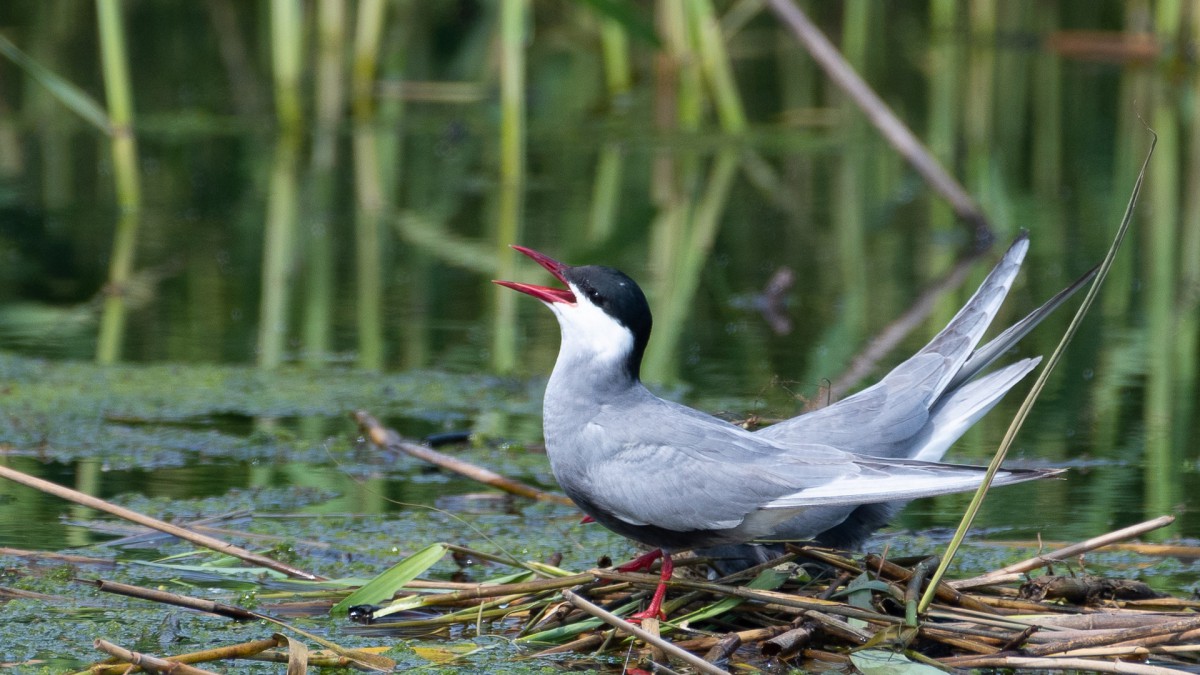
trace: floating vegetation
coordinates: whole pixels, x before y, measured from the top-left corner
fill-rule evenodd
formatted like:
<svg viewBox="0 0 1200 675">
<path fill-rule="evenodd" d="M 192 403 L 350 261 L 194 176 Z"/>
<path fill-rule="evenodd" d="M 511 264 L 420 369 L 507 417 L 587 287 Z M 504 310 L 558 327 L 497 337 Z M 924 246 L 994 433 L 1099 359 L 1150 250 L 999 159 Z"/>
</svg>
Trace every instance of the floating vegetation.
<svg viewBox="0 0 1200 675">
<path fill-rule="evenodd" d="M 426 664 L 452 670 L 538 671 L 552 661 L 581 659 L 591 668 L 610 660 L 617 666 L 720 673 L 781 663 L 806 669 L 855 668 L 864 672 L 968 668 L 1042 668 L 1165 674 L 1200 664 L 1200 601 L 1167 596 L 1136 579 L 1107 577 L 1084 571 L 1083 557 L 1108 546 L 1149 556 L 1200 559 L 1200 547 L 1130 544 L 1126 540 L 1169 525 L 1174 517 L 1165 516 L 956 581 L 932 581 L 938 557 L 861 556 L 810 546 L 790 546 L 786 556 L 727 577 L 710 580 L 704 558 L 683 558 L 676 563 L 685 572 L 669 582 L 668 619 L 645 619 L 639 626 L 622 619 L 640 609 L 659 580 L 658 574 L 621 572 L 609 567 L 578 569 L 517 557 L 500 547 L 486 551 L 453 544 L 431 543 L 373 578 L 324 576 L 308 570 L 305 558 L 276 539 L 265 553 L 229 544 L 222 536 L 257 541 L 251 533 L 228 529 L 220 518 L 175 525 L 0 466 L 0 476 L 207 548 L 220 555 L 199 557 L 190 552 L 150 562 L 4 549 L 0 554 L 51 566 L 49 571 L 21 573 L 17 587 L 0 587 L 0 606 L 9 617 L 61 613 L 93 618 L 90 631 L 73 633 L 109 657 L 81 672 L 125 673 L 131 664 L 186 673 L 207 672 L 194 664 L 257 669 L 281 663 L 297 674 L 312 666 L 384 671 Z M 178 653 L 175 639 L 156 642 L 146 636 L 147 621 L 130 631 L 129 609 L 115 610 L 101 602 L 106 593 L 181 609 L 204 622 L 184 624 L 172 608 L 166 622 L 206 648 Z M 452 469 L 517 493 L 531 488 L 510 479 L 498 482 L 462 461 Z M 408 443 L 359 413 L 365 435 L 388 444 Z M 486 580 L 445 579 L 446 562 L 462 570 L 489 570 Z M 919 598 L 931 587 L 934 602 L 919 612 Z M 139 584 L 107 578 L 120 574 L 143 577 Z M 83 601 L 63 588 L 94 590 Z M 554 504 L 558 495 L 538 491 L 531 495 Z M 9 664 L 27 668 L 45 662 L 29 659 Z M 258 518 L 242 510 L 230 519 Z"/>
<path fill-rule="evenodd" d="M 854 668 L 870 673 L 875 668 L 914 670 L 997 667 L 1014 668 L 1085 669 L 1100 672 L 1167 673 L 1200 665 L 1200 601 L 1166 596 L 1139 582 L 1082 574 L 1066 561 L 1169 524 L 1173 518 L 1163 517 L 966 579 L 937 584 L 935 601 L 925 614 L 916 614 L 917 602 L 937 558 L 887 558 L 882 555 L 859 556 L 810 546 L 793 546 L 783 558 L 710 582 L 701 558 L 685 558 L 677 564 L 693 574 L 672 580 L 666 620 L 646 619 L 640 627 L 622 619 L 640 608 L 658 582 L 657 574 L 617 572 L 608 567 L 575 572 L 547 564 L 445 544 L 430 544 L 372 580 L 289 581 L 287 591 L 258 590 L 256 608 L 106 580 L 82 572 L 73 581 L 112 593 L 217 616 L 261 631 L 261 636 L 167 657 L 136 652 L 101 635 L 82 636 L 111 657 L 81 672 L 122 674 L 131 663 L 162 669 L 173 663 L 194 664 L 248 660 L 289 664 L 290 672 L 304 672 L 308 665 L 386 671 L 396 667 L 395 648 L 404 644 L 402 660 L 470 669 L 502 658 L 514 671 L 537 670 L 543 659 L 585 658 L 593 666 L 611 654 L 620 664 L 720 673 L 777 662 L 806 669 Z M 513 570 L 476 583 L 420 578 L 450 555 L 504 564 Z M 45 603 L 66 601 L 48 594 L 5 590 L 0 598 Z M 357 645 L 349 648 L 319 634 L 336 627 Z M 331 613 L 335 622 L 323 629 L 300 626 Z M 1170 554 L 1200 558 L 1200 548 L 1174 547 Z M 98 561 L 76 558 L 71 563 L 86 567 Z M 176 573 L 186 576 L 194 567 L 177 565 Z"/>
</svg>

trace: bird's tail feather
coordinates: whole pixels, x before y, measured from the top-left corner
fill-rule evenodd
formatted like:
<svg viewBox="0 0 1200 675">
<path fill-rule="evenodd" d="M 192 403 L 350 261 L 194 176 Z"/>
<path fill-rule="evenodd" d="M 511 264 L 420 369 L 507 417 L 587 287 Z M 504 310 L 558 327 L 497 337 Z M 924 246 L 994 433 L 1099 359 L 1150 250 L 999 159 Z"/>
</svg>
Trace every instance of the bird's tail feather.
<svg viewBox="0 0 1200 675">
<path fill-rule="evenodd" d="M 935 397 L 947 389 L 950 383 L 974 350 L 989 325 L 999 310 L 1017 275 L 1029 246 L 1028 232 L 1023 230 L 971 297 L 945 327 L 926 344 L 916 355 L 937 354 L 949 360 L 950 364 L 945 373 L 932 390 Z"/>
<path fill-rule="evenodd" d="M 969 380 L 1006 352 L 1092 279 L 1100 268 L 1098 264 L 1035 310 L 974 351 L 949 383 L 947 390 L 951 391 Z"/>
<path fill-rule="evenodd" d="M 783 496 L 763 506 L 767 509 L 796 509 L 815 506 L 853 505 L 913 499 L 975 490 L 981 484 L 986 471 L 984 467 L 910 461 L 886 460 L 886 464 L 880 465 L 881 471 L 869 478 L 858 476 L 832 481 Z M 1001 469 L 996 474 L 991 485 L 1000 486 L 1051 477 L 1064 473 L 1064 469 Z"/>
<path fill-rule="evenodd" d="M 909 457 L 917 461 L 939 462 L 951 445 L 956 441 L 973 425 L 993 408 L 1005 394 L 1040 363 L 1042 357 L 1034 357 L 1015 362 L 957 388 L 943 397 L 931 411 L 929 420 L 923 430 L 925 438 L 914 443 L 915 452 Z"/>
</svg>

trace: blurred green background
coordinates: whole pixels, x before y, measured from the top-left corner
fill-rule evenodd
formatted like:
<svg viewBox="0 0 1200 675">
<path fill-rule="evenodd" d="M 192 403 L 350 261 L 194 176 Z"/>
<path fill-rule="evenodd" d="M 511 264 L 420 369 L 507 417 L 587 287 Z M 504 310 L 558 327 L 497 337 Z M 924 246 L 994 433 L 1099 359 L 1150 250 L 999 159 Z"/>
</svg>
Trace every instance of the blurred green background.
<svg viewBox="0 0 1200 675">
<path fill-rule="evenodd" d="M 220 495 L 239 487 L 317 484 L 342 496 L 356 491 L 324 449 L 347 463 L 350 406 L 374 408 L 410 434 L 467 427 L 494 441 L 537 443 L 539 383 L 553 364 L 559 335 L 550 313 L 489 279 L 549 280 L 507 245 L 526 244 L 567 262 L 616 265 L 643 283 L 656 314 L 645 378 L 672 396 L 732 418 L 790 416 L 830 394 L 844 397 L 916 349 L 950 317 L 1020 227 L 1032 231 L 1031 254 L 996 327 L 1019 318 L 1101 259 L 1115 231 L 1154 130 L 1160 136 L 1134 230 L 1101 297 L 1018 442 L 1012 462 L 1073 467 L 1067 480 L 996 491 L 984 524 L 1021 536 L 1084 537 L 1165 512 L 1182 516 L 1163 536 L 1199 536 L 1196 403 L 1200 269 L 1200 140 L 1196 52 L 1200 9 L 1185 1 L 805 2 L 813 20 L 976 199 L 991 221 L 996 242 L 895 349 L 847 377 L 857 353 L 973 252 L 979 240 L 879 136 L 761 1 L 202 0 L 8 0 L 0 15 L 0 461 L 100 494 Z M 0 510 L 0 544 L 52 548 L 91 541 L 58 522 L 67 506 L 2 484 L 0 494 L 28 508 Z M 1013 395 L 950 453 L 954 461 L 987 461 L 1022 393 Z M 965 496 L 914 503 L 900 524 L 914 529 L 955 524 Z M 1066 309 L 1022 343 L 1020 354 L 1049 354 L 1070 317 Z M 382 488 L 412 479 L 413 466 L 371 466 Z M 529 480 L 549 480 L 537 457 L 517 470 Z M 376 512 L 398 508 L 370 499 L 337 507 Z M 440 382 L 451 394 L 423 399 L 419 384 Z M 505 469 L 503 445 L 478 460 Z"/>
</svg>

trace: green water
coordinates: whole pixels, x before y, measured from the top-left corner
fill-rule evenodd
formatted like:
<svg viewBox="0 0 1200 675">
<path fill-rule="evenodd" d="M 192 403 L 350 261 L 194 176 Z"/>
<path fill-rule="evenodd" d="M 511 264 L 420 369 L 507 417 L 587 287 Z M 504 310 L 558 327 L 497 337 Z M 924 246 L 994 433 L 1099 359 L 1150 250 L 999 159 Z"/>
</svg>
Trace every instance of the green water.
<svg viewBox="0 0 1200 675">
<path fill-rule="evenodd" d="M 992 20 L 940 14 L 946 4 L 870 7 L 844 28 L 839 3 L 820 4 L 814 16 L 883 97 L 963 182 L 991 220 L 997 244 L 912 333 L 856 383 L 841 378 L 861 351 L 969 248 L 974 238 L 840 96 L 766 11 L 737 22 L 730 3 L 718 3 L 745 130 L 712 81 L 669 40 L 605 42 L 588 6 L 536 4 L 526 25 L 524 127 L 518 181 L 505 172 L 497 10 L 488 3 L 386 4 L 377 77 L 360 107 L 330 83 L 351 84 L 336 47 L 333 80 L 321 77 L 312 34 L 301 48 L 300 125 L 276 122 L 269 7 L 216 0 L 206 3 L 125 3 L 141 203 L 119 209 L 109 138 L 68 110 L 44 85 L 6 59 L 0 64 L 0 463 L 154 514 L 188 518 L 251 510 L 235 528 L 324 545 L 297 547 L 297 561 L 332 574 L 368 576 L 432 541 L 507 547 L 538 559 L 560 551 L 568 567 L 631 553 L 628 543 L 579 523 L 573 510 L 494 498 L 479 486 L 362 445 L 346 413 L 365 408 L 410 437 L 463 429 L 477 434 L 464 457 L 522 480 L 554 488 L 540 443 L 540 389 L 557 353 L 558 327 L 542 306 L 488 283 L 498 276 L 547 283 L 546 275 L 504 246 L 520 242 L 568 262 L 618 266 L 643 283 L 657 317 L 646 377 L 667 395 L 730 418 L 791 416 L 812 402 L 853 392 L 916 349 L 950 317 L 1019 228 L 1031 231 L 1030 256 L 996 324 L 1015 321 L 1097 262 L 1108 247 L 1150 139 L 1139 116 L 1161 134 L 1135 227 L 1097 305 L 1051 381 L 1009 458 L 1014 466 L 1067 466 L 1067 478 L 995 491 L 978 522 L 980 539 L 1078 540 L 1168 512 L 1179 518 L 1159 539 L 1200 538 L 1197 405 L 1200 191 L 1193 30 L 1159 11 L 1156 55 L 1142 61 L 1067 48 L 1074 30 L 1133 31 L 1143 15 L 1119 2 L 1000 3 Z M 104 84 L 91 5 L 52 0 L 8 3 L 0 11 L 0 35 L 104 105 Z M 19 486 L 0 482 L 0 547 L 95 552 L 109 538 L 92 513 Z M 940 543 L 968 500 L 956 496 L 912 503 L 893 529 L 917 551 Z M 1021 386 L 951 451 L 953 461 L 986 463 L 1024 392 Z M 121 214 L 138 219 L 133 272 L 114 311 L 104 294 Z M 1189 583 L 1186 562 L 1120 560 L 1116 567 L 1178 589 Z M 1073 304 L 1024 341 L 1012 358 L 1052 351 Z M 795 275 L 776 318 L 760 310 L 762 288 L 784 266 Z M 102 325 L 115 326 L 117 365 L 96 366 Z M 0 654 L 10 662 L 52 652 L 32 630 L 29 645 Z M 984 547 L 965 566 L 981 570 L 1015 552 Z M 19 581 L 54 594 L 71 593 L 52 575 Z M 186 549 L 159 541 L 127 555 L 149 558 Z M 676 79 L 655 79 L 655 50 L 678 67 Z M 72 664 L 87 662 L 90 637 L 67 655 Z M 27 616 L 30 600 L 5 604 L 9 618 Z M 602 45 L 629 59 L 604 62 Z"/>
</svg>

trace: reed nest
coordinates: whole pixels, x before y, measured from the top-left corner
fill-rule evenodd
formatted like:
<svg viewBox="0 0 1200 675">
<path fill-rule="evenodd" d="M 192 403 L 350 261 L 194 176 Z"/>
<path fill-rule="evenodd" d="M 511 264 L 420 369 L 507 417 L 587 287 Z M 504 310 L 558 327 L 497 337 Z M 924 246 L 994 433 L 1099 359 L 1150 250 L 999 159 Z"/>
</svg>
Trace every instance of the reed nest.
<svg viewBox="0 0 1200 675">
<path fill-rule="evenodd" d="M 658 582 L 658 575 L 601 568 L 575 573 L 542 563 L 516 562 L 503 556 L 441 543 L 408 559 L 424 570 L 450 552 L 459 561 L 484 560 L 514 565 L 519 573 L 479 584 L 411 578 L 380 603 L 349 606 L 347 631 L 379 641 L 378 649 L 345 649 L 311 634 L 295 640 L 277 633 L 260 640 L 162 659 L 164 664 L 245 658 L 312 665 L 388 670 L 390 659 L 380 653 L 402 641 L 429 642 L 492 635 L 501 637 L 532 663 L 552 657 L 558 664 L 642 671 L 723 673 L 772 667 L 898 672 L 981 668 L 1068 669 L 1130 673 L 1193 672 L 1200 660 L 1200 600 L 1163 596 L 1142 582 L 1089 575 L 1062 561 L 1170 523 L 1168 516 L 1062 548 L 976 577 L 939 583 L 934 604 L 922 615 L 915 608 L 937 558 L 889 560 L 877 554 L 860 555 L 809 546 L 790 546 L 786 556 L 726 578 L 708 581 L 704 558 L 679 559 L 665 609 L 669 618 L 633 625 L 621 618 L 639 609 Z M 214 613 L 236 620 L 263 619 L 285 625 L 280 617 L 325 614 L 363 590 L 320 599 L 279 602 L 253 611 L 110 582 L 93 581 L 103 590 Z M 114 673 L 155 660 L 97 639 L 96 646 L 113 656 L 83 672 Z M 1123 547 L 1155 555 L 1200 556 L 1200 549 L 1123 543 Z M 428 655 L 443 668 L 468 655 L 449 649 Z M 308 652 L 305 642 L 315 641 L 326 649 Z"/>
</svg>

